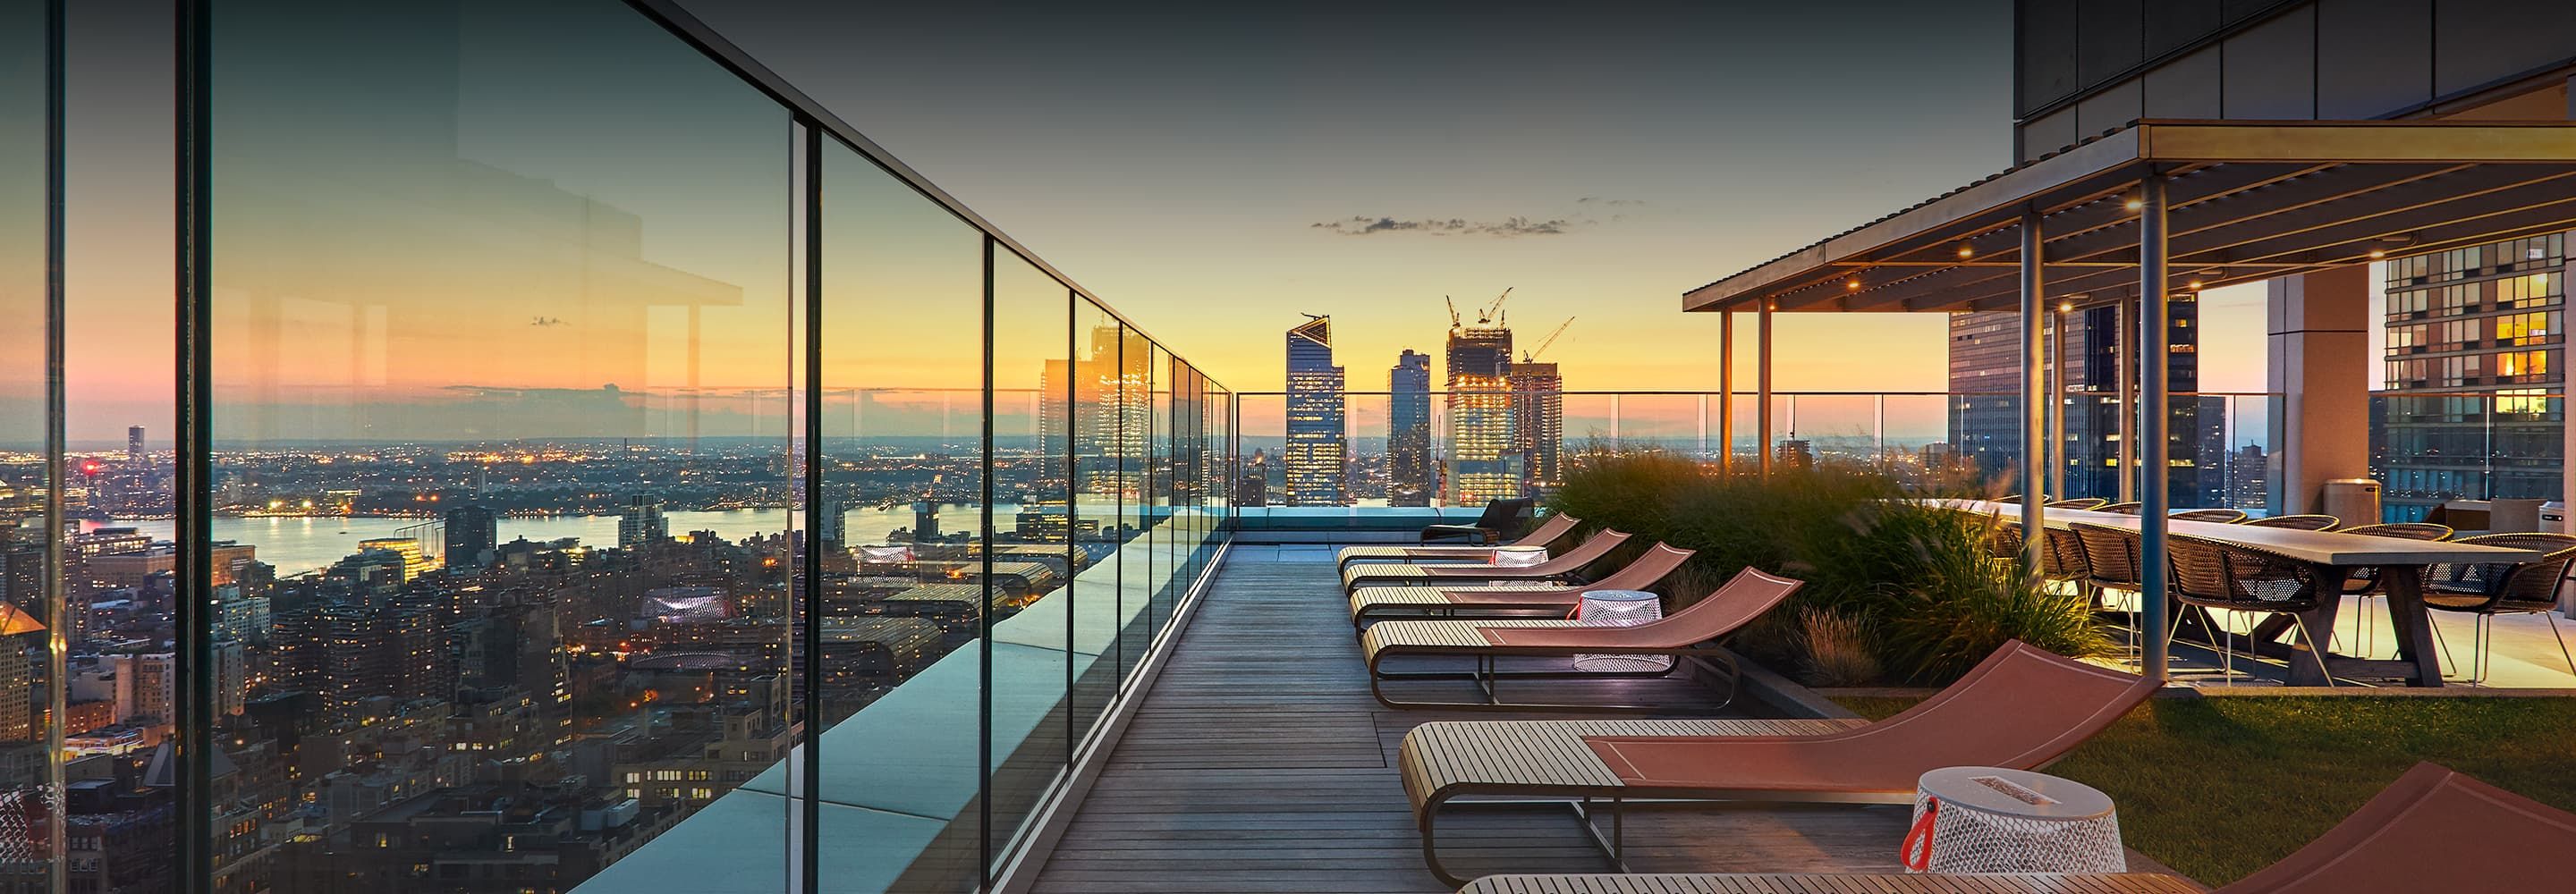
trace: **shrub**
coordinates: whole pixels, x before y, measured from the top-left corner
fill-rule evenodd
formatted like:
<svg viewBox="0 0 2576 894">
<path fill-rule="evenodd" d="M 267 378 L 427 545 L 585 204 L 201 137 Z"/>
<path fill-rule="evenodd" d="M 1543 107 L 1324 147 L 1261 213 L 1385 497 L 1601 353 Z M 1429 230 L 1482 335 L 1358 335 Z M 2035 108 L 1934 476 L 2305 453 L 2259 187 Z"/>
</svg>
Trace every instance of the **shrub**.
<svg viewBox="0 0 2576 894">
<path fill-rule="evenodd" d="M 1899 500 L 1907 493 L 1887 476 L 1844 467 L 1775 470 L 1770 479 L 1720 476 L 1692 461 L 1668 454 L 1622 453 L 1593 449 L 1580 455 L 1551 506 L 1584 519 L 1586 531 L 1614 528 L 1638 535 L 1638 547 L 1659 540 L 1697 553 L 1667 594 L 1679 605 L 1704 595 L 1748 565 L 1806 581 L 1789 608 L 1740 633 L 1735 644 L 1752 658 L 1825 672 L 1844 682 L 1871 662 L 1880 668 L 1872 682 L 1944 683 L 2014 637 L 2068 656 L 2097 654 L 2108 647 L 2083 600 L 2018 575 L 2010 563 L 1992 560 L 1986 542 L 1993 521 Z M 1809 611 L 1824 619 L 1825 647 L 1837 653 L 1821 656 Z"/>
<path fill-rule="evenodd" d="M 1878 659 L 1870 631 L 1865 623 L 1810 606 L 1799 613 L 1806 683 L 1817 686 L 1860 686 L 1880 681 L 1885 669 Z"/>
</svg>

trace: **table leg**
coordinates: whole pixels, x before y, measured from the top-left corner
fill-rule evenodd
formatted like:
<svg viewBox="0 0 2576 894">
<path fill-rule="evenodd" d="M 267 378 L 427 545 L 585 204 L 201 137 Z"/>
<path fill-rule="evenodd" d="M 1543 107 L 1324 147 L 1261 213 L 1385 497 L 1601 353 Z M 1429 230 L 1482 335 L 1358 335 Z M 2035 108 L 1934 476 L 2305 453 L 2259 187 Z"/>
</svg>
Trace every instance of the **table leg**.
<svg viewBox="0 0 2576 894">
<path fill-rule="evenodd" d="M 2415 666 L 2415 676 L 2410 682 L 2411 686 L 2432 688 L 2444 686 L 2437 650 L 2432 641 L 2428 611 L 2422 599 L 2420 568 L 2412 566 L 2386 566 L 2381 569 L 2380 574 L 2388 596 L 2390 620 L 2396 634 L 2400 659 L 2411 661 Z"/>
<path fill-rule="evenodd" d="M 2334 628 L 2340 607 L 2340 598 L 2321 598 L 2316 608 L 2294 615 L 2274 615 L 2265 622 L 2277 619 L 2283 622 L 2275 629 L 2286 630 L 2293 622 L 2303 629 L 2305 643 L 2317 657 L 2299 654 L 2296 643 L 2286 645 L 2287 684 L 2293 686 L 2321 686 L 2332 685 L 2321 663 L 2337 658 L 2326 651 L 2329 637 Z"/>
</svg>

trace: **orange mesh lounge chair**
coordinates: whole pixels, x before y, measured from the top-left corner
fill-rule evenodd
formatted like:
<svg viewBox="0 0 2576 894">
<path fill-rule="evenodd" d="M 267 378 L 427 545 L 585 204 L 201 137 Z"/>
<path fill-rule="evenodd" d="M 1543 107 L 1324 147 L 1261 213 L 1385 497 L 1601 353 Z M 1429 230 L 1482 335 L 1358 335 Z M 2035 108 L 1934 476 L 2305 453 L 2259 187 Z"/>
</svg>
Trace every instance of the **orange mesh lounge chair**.
<svg viewBox="0 0 2576 894">
<path fill-rule="evenodd" d="M 1665 656 L 1675 659 L 1672 667 L 1695 666 L 1724 681 L 1725 700 L 1716 707 L 1732 702 L 1738 673 L 1732 660 L 1710 646 L 1785 601 L 1803 582 L 1746 568 L 1718 591 L 1660 620 L 1627 627 L 1593 626 L 1574 620 L 1401 620 L 1378 623 L 1363 633 L 1362 648 L 1370 669 L 1373 695 L 1390 707 L 1486 708 L 1631 711 L 1662 710 L 1672 706 L 1606 703 L 1505 703 L 1497 693 L 1500 679 L 1612 679 L 1640 675 L 1594 673 L 1562 667 L 1545 670 L 1498 670 L 1499 658 L 1570 658 L 1577 654 Z M 1397 700 L 1384 687 L 1391 680 L 1473 680 L 1486 698 L 1481 702 Z M 1473 670 L 1390 672 L 1385 667 L 1390 658 L 1471 657 Z M 1645 676 L 1663 676 L 1671 671 L 1667 668 L 1641 672 Z"/>
<path fill-rule="evenodd" d="M 1486 581 L 1537 581 L 1563 583 L 1573 574 L 1624 544 L 1633 535 L 1609 529 L 1593 536 L 1581 544 L 1537 565 L 1503 566 L 1488 564 L 1426 565 L 1378 563 L 1352 564 L 1342 569 L 1346 593 L 1355 593 L 1361 586 L 1418 584 L 1428 582 L 1467 584 Z"/>
<path fill-rule="evenodd" d="M 1353 622 L 1356 626 L 1391 617 L 1457 617 L 1462 611 L 1471 616 L 1551 611 L 1561 615 L 1571 613 L 1587 590 L 1612 589 L 1645 590 L 1682 566 L 1695 553 L 1658 543 L 1628 566 L 1587 585 L 1561 586 L 1542 583 L 1498 584 L 1456 587 L 1418 586 L 1361 587 L 1349 597 Z"/>
<path fill-rule="evenodd" d="M 1432 545 L 1427 546 L 1356 546 L 1343 548 L 1337 552 L 1337 568 L 1347 567 L 1355 561 L 1408 563 L 1413 562 L 1489 562 L 1497 546 Z M 1544 547 L 1572 531 L 1580 522 L 1579 518 L 1561 513 L 1547 517 L 1530 531 L 1508 545 L 1526 547 Z"/>
<path fill-rule="evenodd" d="M 1541 798 L 1568 802 L 1615 864 L 1624 870 L 1623 848 L 1615 833 L 1603 842 L 1591 819 L 1590 800 L 1608 800 L 1616 831 L 1622 803 L 1634 799 L 1687 799 L 1910 804 L 1920 774 L 1936 768 L 1967 765 L 2036 770 L 2102 730 L 2148 697 L 2158 686 L 2149 679 L 2053 655 L 2015 640 L 2008 643 L 1944 691 L 1887 720 L 1838 730 L 1764 735 L 1606 735 L 1575 721 L 1431 722 L 1409 731 L 1400 748 L 1401 777 L 1414 810 L 1428 868 L 1451 884 L 1463 884 L 1439 863 L 1435 831 L 1442 808 L 1461 798 Z"/>
<path fill-rule="evenodd" d="M 2576 850 L 2576 815 L 2491 786 L 2438 765 L 2423 762 L 2410 770 L 2335 827 L 2281 861 L 2217 890 L 2214 894 L 2412 894 L 2440 891 L 2562 891 L 2569 887 L 2563 855 Z M 1772 891 L 1970 892 L 2008 894 L 2079 891 L 2154 894 L 2199 890 L 2175 877 L 2134 873 L 2109 875 L 1655 875 L 1489 876 L 1466 887 L 1461 894 L 1588 894 Z"/>
</svg>

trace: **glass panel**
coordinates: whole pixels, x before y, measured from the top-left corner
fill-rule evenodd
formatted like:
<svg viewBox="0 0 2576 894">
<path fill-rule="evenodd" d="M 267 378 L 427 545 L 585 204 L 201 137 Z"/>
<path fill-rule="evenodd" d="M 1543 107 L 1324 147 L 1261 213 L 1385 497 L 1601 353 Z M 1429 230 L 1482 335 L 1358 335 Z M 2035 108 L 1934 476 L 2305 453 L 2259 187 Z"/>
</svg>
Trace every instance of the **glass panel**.
<svg viewBox="0 0 2576 894">
<path fill-rule="evenodd" d="M 1143 607 L 1120 600 L 1123 482 L 1120 464 L 1120 329 L 1115 317 L 1085 299 L 1075 302 L 1074 354 L 1063 390 L 1070 403 L 1075 557 L 1084 564 L 1075 580 L 1072 640 L 1079 667 L 1073 685 L 1074 741 L 1079 742 L 1106 709 L 1128 660 L 1119 633 Z"/>
<path fill-rule="evenodd" d="M 992 803 L 994 859 L 1002 859 L 1028 814 L 1063 773 L 1069 749 L 1066 697 L 1074 670 L 1069 648 L 1076 596 L 1064 586 L 1071 578 L 1068 475 L 1070 407 L 1066 396 L 1071 310 L 1069 289 L 1003 246 L 994 245 L 992 321 L 995 529 L 987 548 L 995 584 L 986 591 L 992 626 L 993 671 L 989 797 Z"/>
<path fill-rule="evenodd" d="M 823 540 L 849 543 L 826 574 L 821 682 L 828 729 L 820 739 L 824 811 L 818 830 L 827 860 L 848 849 L 881 848 L 886 855 L 855 873 L 823 873 L 826 891 L 969 890 L 984 877 L 980 822 L 984 607 L 1011 590 L 984 574 L 984 244 L 983 234 L 837 142 L 825 143 L 822 230 L 823 519 Z M 1034 384 L 1038 364 L 1032 356 L 1016 367 Z M 926 830 L 900 818 L 929 817 Z M 1024 433 L 1030 423 L 1025 409 L 1015 415 Z"/>
<path fill-rule="evenodd" d="M 0 0 L 0 615 L 0 730 L 0 816 L 40 818 L 57 798 L 55 770 L 48 758 L 49 719 L 63 716 L 50 634 L 65 618 L 47 592 L 52 573 L 47 545 L 61 537 L 48 531 L 45 506 L 55 470 L 48 453 L 48 245 L 47 72 L 49 64 L 45 4 L 34 0 Z M 5 873 L 10 886 L 41 891 L 57 850 L 46 826 L 19 822 L 0 830 L 0 849 L 11 855 Z M 136 446 L 108 473 L 118 482 L 150 480 L 152 458 Z M 169 839 L 165 833 L 135 847 L 139 860 L 165 865 Z M 95 812 L 75 811 L 69 818 L 73 828 L 90 828 L 104 820 Z"/>
<path fill-rule="evenodd" d="M 669 836 L 780 856 L 788 807 L 775 793 L 730 791 L 780 761 L 789 746 L 786 587 L 790 126 L 783 110 L 619 2 L 456 0 L 392 4 L 233 0 L 214 20 L 212 238 L 214 513 L 215 656 L 219 802 L 210 805 L 219 891 L 308 885 L 464 884 L 501 868 L 558 891 L 599 872 L 608 887 L 713 885 L 713 870 L 671 842 L 637 851 L 643 837 Z M 495 813 L 593 818 L 532 836 L 488 820 Z M 153 673 L 155 655 L 109 656 L 81 673 Z M 736 819 L 728 826 L 681 819 L 710 811 Z M 285 844 L 318 828 L 327 840 Z"/>
<path fill-rule="evenodd" d="M 1119 581 L 1120 616 L 1125 622 L 1120 648 L 1121 680 L 1129 679 L 1150 644 L 1157 615 L 1152 604 L 1152 580 L 1157 564 L 1152 557 L 1152 532 L 1147 523 L 1149 444 L 1152 436 L 1150 342 L 1137 332 L 1122 325 L 1120 329 L 1115 406 L 1119 500 L 1116 538 L 1121 539 Z"/>
<path fill-rule="evenodd" d="M 1170 623 L 1176 586 L 1180 575 L 1181 535 L 1173 517 L 1182 487 L 1178 479 L 1179 466 L 1176 453 L 1178 421 L 1175 415 L 1174 393 L 1181 364 L 1159 344 L 1150 344 L 1151 436 L 1148 447 L 1150 454 L 1150 498 L 1147 503 L 1148 523 L 1153 528 L 1153 611 L 1157 634 Z"/>
</svg>

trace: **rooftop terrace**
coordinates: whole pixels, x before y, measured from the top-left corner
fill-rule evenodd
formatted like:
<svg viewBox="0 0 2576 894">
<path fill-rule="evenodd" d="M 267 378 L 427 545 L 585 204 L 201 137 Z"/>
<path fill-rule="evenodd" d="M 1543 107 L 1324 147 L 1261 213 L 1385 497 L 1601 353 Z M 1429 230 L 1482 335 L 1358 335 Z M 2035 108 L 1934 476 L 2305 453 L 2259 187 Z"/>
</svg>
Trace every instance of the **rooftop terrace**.
<svg viewBox="0 0 2576 894">
<path fill-rule="evenodd" d="M 1175 650 L 1036 880 L 1034 892 L 1185 891 L 1448 892 L 1426 868 L 1394 756 L 1405 732 L 1422 723 L 1447 719 L 1602 719 L 1602 715 L 1551 715 L 1516 712 L 1395 710 L 1375 702 L 1335 576 L 1332 546 L 1233 546 L 1185 627 Z M 1625 831 L 1631 869 L 1640 872 L 1893 872 L 1909 812 L 1902 806 L 1691 804 L 1630 810 Z M 1536 808 L 1461 814 L 1444 822 L 1443 859 L 1465 876 L 1511 871 L 1607 871 L 1609 867 L 1567 811 Z M 1565 687 L 1565 700 L 1638 700 L 1715 706 L 1718 693 L 1679 678 L 1638 682 L 1518 683 L 1513 698 L 1547 698 L 1546 686 Z M 2158 866 L 2133 852 L 2132 867 L 2150 872 Z M 1475 691 L 1462 681 L 1454 698 L 1472 698 Z M 1732 707 L 1719 717 L 1754 716 Z"/>
</svg>

